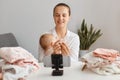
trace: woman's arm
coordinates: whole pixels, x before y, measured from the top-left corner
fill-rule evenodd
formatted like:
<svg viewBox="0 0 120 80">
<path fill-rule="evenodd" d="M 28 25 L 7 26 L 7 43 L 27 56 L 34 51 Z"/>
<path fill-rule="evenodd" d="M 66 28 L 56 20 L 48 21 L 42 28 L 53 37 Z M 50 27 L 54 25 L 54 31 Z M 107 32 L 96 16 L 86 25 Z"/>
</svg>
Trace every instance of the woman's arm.
<svg viewBox="0 0 120 80">
<path fill-rule="evenodd" d="M 80 42 L 79 41 L 79 36 L 75 36 L 74 38 L 70 39 L 71 40 L 69 46 L 70 52 L 70 56 L 72 61 L 78 61 L 79 49 Z"/>
<path fill-rule="evenodd" d="M 44 51 L 40 45 L 38 47 L 38 61 L 41 62 L 43 61 L 44 55 Z"/>
</svg>

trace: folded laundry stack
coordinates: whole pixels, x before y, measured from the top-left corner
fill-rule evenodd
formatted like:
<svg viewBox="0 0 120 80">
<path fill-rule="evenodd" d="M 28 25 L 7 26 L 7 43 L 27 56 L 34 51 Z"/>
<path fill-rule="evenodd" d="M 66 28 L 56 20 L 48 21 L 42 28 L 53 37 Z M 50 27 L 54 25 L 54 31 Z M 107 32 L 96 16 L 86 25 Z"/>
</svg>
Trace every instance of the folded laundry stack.
<svg viewBox="0 0 120 80">
<path fill-rule="evenodd" d="M 4 64 L 2 66 L 3 80 L 25 80 L 25 76 L 26 77 L 31 73 L 39 69 L 39 67 L 37 59 L 35 59 L 33 55 L 26 50 L 21 47 L 2 47 L 4 48 L 0 48 L 0 57 L 4 59 L 3 60 Z"/>
<path fill-rule="evenodd" d="M 82 62 L 85 62 L 86 68 L 87 68 L 93 71 L 94 72 L 96 72 L 98 74 L 105 75 L 120 74 L 120 55 L 119 51 L 112 49 L 97 48 L 97 49 L 93 51 L 88 53 L 88 54 L 85 55 L 81 58 Z"/>
</svg>

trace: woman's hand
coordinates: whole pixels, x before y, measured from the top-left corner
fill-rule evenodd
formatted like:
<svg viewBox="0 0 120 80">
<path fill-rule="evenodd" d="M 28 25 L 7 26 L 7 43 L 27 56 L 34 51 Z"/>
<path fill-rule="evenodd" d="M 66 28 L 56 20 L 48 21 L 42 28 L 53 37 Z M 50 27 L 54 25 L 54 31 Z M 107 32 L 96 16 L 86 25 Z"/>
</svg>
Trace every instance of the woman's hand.
<svg viewBox="0 0 120 80">
<path fill-rule="evenodd" d="M 53 48 L 55 54 L 61 54 L 61 47 L 60 40 L 58 40 L 58 41 L 54 43 Z"/>
<path fill-rule="evenodd" d="M 69 55 L 70 53 L 68 46 L 63 42 L 59 44 L 61 44 L 61 53 L 64 55 Z"/>
<path fill-rule="evenodd" d="M 66 43 L 62 42 L 59 40 L 58 41 L 54 43 L 53 48 L 55 54 L 58 54 L 69 55 L 70 52 L 68 47 Z"/>
</svg>

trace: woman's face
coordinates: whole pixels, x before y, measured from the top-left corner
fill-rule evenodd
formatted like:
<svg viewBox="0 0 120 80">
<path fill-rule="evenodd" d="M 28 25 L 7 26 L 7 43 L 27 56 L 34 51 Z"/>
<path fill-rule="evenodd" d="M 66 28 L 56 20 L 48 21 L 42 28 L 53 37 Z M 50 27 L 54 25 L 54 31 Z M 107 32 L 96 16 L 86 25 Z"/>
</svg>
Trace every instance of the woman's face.
<svg viewBox="0 0 120 80">
<path fill-rule="evenodd" d="M 69 15 L 69 9 L 67 7 L 63 6 L 60 6 L 56 7 L 56 8 L 54 12 L 54 20 L 57 28 L 58 27 L 63 27 L 67 26 L 70 16 Z"/>
</svg>

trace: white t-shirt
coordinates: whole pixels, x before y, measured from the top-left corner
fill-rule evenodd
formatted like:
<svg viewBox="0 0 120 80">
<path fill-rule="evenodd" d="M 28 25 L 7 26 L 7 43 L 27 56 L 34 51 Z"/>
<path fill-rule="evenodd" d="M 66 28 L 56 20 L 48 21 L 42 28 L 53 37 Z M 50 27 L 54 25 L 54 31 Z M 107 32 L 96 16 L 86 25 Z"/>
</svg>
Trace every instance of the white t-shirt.
<svg viewBox="0 0 120 80">
<path fill-rule="evenodd" d="M 76 34 L 68 30 L 67 29 L 67 33 L 66 36 L 61 40 L 64 40 L 66 44 L 67 44 L 69 49 L 70 49 L 70 58 L 72 62 L 74 61 L 78 61 L 79 49 L 80 42 L 79 41 L 79 36 Z M 41 62 L 43 59 L 45 55 L 44 56 L 44 51 L 39 44 L 39 61 Z M 53 34 L 54 37 L 57 37 L 58 36 L 56 32 L 55 28 L 46 33 L 50 33 Z"/>
</svg>

